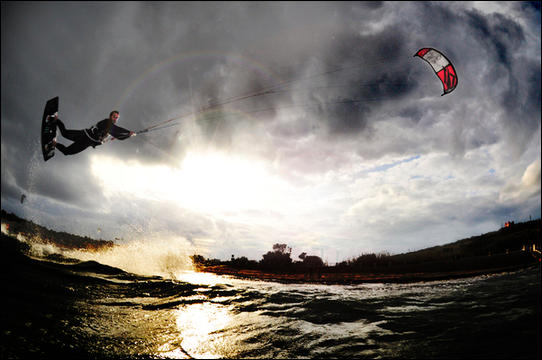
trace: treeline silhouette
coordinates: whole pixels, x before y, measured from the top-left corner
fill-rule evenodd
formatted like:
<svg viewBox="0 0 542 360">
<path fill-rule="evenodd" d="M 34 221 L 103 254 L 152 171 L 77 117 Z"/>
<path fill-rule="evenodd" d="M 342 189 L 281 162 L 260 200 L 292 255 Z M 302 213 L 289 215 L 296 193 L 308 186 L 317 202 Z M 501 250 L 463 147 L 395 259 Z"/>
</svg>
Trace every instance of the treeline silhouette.
<svg viewBox="0 0 542 360">
<path fill-rule="evenodd" d="M 207 259 L 200 255 L 195 255 L 191 256 L 193 263 L 197 266 L 221 266 L 226 265 L 235 269 L 243 269 L 271 271 L 281 273 L 295 273 L 318 272 L 327 265 L 317 256 L 311 256 L 304 253 L 299 255 L 299 260 L 292 260 L 291 255 L 292 249 L 285 244 L 278 243 L 273 245 L 273 251 L 269 251 L 262 255 L 261 261 L 250 260 L 244 256 L 237 258 L 233 255 L 230 261 L 222 261 L 218 259 Z"/>
<path fill-rule="evenodd" d="M 58 232 L 47 228 L 28 220 L 22 219 L 15 215 L 7 212 L 2 209 L 1 212 L 1 217 L 3 221 L 8 228 L 10 234 L 15 234 L 22 233 L 35 239 L 35 241 L 42 243 L 50 243 L 66 249 L 75 249 L 98 250 L 114 246 L 114 242 L 109 240 L 96 240 L 86 236 L 80 236 L 64 232 Z"/>
<path fill-rule="evenodd" d="M 364 253 L 358 256 L 338 263 L 333 266 L 326 265 L 319 256 L 308 256 L 305 252 L 299 256 L 301 261 L 291 259 L 291 248 L 286 244 L 273 244 L 273 250 L 263 254 L 259 261 L 251 260 L 245 257 L 236 258 L 233 254 L 231 259 L 227 261 L 222 261 L 218 259 L 207 259 L 200 255 L 193 255 L 192 259 L 195 265 L 201 267 L 225 266 L 237 269 L 244 269 L 270 271 L 281 273 L 304 273 L 308 272 L 317 276 L 322 273 L 398 273 L 467 271 L 533 264 L 539 261 L 541 219 L 520 223 L 513 223 L 496 231 L 472 237 L 447 244 L 401 254 L 391 255 L 387 252 L 373 253 Z"/>
</svg>

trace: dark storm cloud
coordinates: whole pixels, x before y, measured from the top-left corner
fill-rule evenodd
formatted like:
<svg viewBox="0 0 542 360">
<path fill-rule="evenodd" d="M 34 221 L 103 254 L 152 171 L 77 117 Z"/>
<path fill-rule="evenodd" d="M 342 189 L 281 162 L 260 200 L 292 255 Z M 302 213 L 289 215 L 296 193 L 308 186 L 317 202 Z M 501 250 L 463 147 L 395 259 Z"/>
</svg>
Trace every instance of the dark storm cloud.
<svg viewBox="0 0 542 360">
<path fill-rule="evenodd" d="M 406 64 L 411 53 L 402 46 L 404 42 L 395 27 L 376 35 L 363 36 L 346 32 L 334 34 L 334 39 L 326 49 L 320 53 L 305 53 L 297 59 L 303 64 L 289 68 L 287 81 L 273 90 L 274 94 L 245 99 L 231 106 L 239 110 L 250 113 L 258 109 L 268 109 L 265 114 L 260 113 L 255 120 L 272 119 L 274 114 L 273 107 L 277 110 L 290 107 L 306 109 L 308 116 L 321 125 L 332 135 L 353 136 L 365 130 L 372 109 L 382 105 L 382 103 L 403 97 L 416 88 L 416 81 L 412 80 Z M 242 94 L 243 88 L 247 95 L 270 86 L 251 73 L 244 74 L 228 69 L 234 75 L 223 80 L 236 84 L 237 88 L 230 93 Z M 214 103 L 220 103 L 219 83 L 214 82 L 214 86 L 203 92 Z M 215 115 L 210 122 L 200 122 L 205 130 L 214 134 L 218 123 L 222 120 Z M 226 131 L 230 129 L 227 124 L 222 123 L 222 130 Z"/>
<path fill-rule="evenodd" d="M 488 66 L 484 74 L 482 74 L 483 84 L 498 101 L 505 111 L 505 116 L 501 117 L 502 125 L 509 131 L 512 149 L 518 156 L 525 151 L 525 146 L 540 123 L 540 59 L 534 60 L 524 56 L 524 49 L 531 45 L 526 43 L 526 36 L 522 27 L 511 18 L 501 14 L 484 15 L 477 11 L 468 11 L 465 15 L 470 30 L 481 50 L 484 50 L 483 57 L 487 62 Z"/>
<path fill-rule="evenodd" d="M 485 49 L 487 54 L 497 61 L 489 70 L 484 84 L 491 89 L 499 78 L 507 79 L 506 86 L 500 94 L 496 94 L 499 98 L 503 107 L 507 112 L 507 118 L 512 117 L 520 123 L 523 131 L 530 132 L 537 124 L 539 118 L 536 113 L 540 111 L 540 64 L 533 63 L 531 59 L 527 59 L 517 56 L 517 50 L 525 46 L 525 34 L 519 24 L 501 14 L 495 14 L 491 16 L 485 16 L 477 11 L 466 12 L 467 23 L 472 30 L 472 34 Z"/>
<path fill-rule="evenodd" d="M 338 24 L 328 20 L 330 24 L 319 27 L 334 33 L 317 37 L 318 32 L 310 33 L 311 29 L 322 23 L 319 19 L 332 18 L 338 11 L 341 16 L 354 17 L 347 12 L 352 4 L 318 4 L 307 5 L 291 4 L 286 13 L 282 5 L 266 5 L 227 6 L 228 10 L 215 22 L 209 21 L 208 26 L 212 28 L 221 26 L 235 15 L 247 15 L 235 20 L 236 27 L 229 21 L 228 38 L 221 38 L 222 33 L 213 33 L 221 39 L 215 44 L 230 44 L 234 38 L 235 48 L 243 43 L 244 53 L 252 54 L 275 70 L 290 86 L 278 88 L 286 92 L 282 96 L 278 93 L 246 99 L 228 107 L 241 111 L 251 113 L 264 109 L 268 109 L 264 115 L 262 110 L 255 121 L 262 121 L 273 117 L 273 107 L 302 106 L 316 109 L 312 115 L 328 123 L 331 132 L 352 134 L 363 130 L 366 122 L 365 113 L 371 107 L 367 104 L 360 104 L 360 99 L 365 99 L 372 95 L 372 100 L 400 94 L 396 87 L 390 88 L 382 85 L 384 74 L 371 75 L 374 86 L 360 88 L 360 81 L 369 82 L 371 78 L 360 78 L 365 74 L 361 71 L 356 78 L 341 76 L 321 76 L 313 82 L 299 81 L 318 72 L 325 73 L 341 67 L 350 67 L 355 63 L 359 66 L 362 56 L 367 67 L 375 67 L 374 58 L 381 62 L 385 59 L 391 66 L 397 60 L 402 41 L 398 37 L 398 29 L 388 29 L 380 38 L 374 35 L 367 38 L 346 31 Z M 207 108 L 233 96 L 253 93 L 277 83 L 233 64 L 225 62 L 214 67 L 209 80 L 199 87 L 196 100 L 200 108 Z M 209 140 L 216 138 L 217 123 L 221 124 L 221 139 L 227 138 L 235 126 L 215 116 L 205 117 L 199 124 Z M 307 96 L 295 102 L 290 90 L 298 83 Z M 325 88 L 330 81 L 334 82 L 329 88 L 341 85 L 343 91 L 339 96 Z M 306 71 L 315 58 L 320 64 L 311 74 Z M 381 7 L 367 3 L 367 11 Z M 320 91 L 311 90 L 320 85 Z M 203 36 L 196 31 L 193 36 Z M 178 92 L 186 92 L 186 87 Z M 278 36 L 282 42 L 276 42 Z"/>
<path fill-rule="evenodd" d="M 495 14 L 489 17 L 483 16 L 480 12 L 475 10 L 466 12 L 466 20 L 471 30 L 471 34 L 477 38 L 478 42 L 484 45 L 490 54 L 492 54 L 499 61 L 497 62 L 508 68 L 511 61 L 510 54 L 517 46 L 521 46 L 524 39 L 524 34 L 520 26 L 514 21 L 499 14 Z"/>
<path fill-rule="evenodd" d="M 311 93 L 310 100 L 321 106 L 309 108 L 314 116 L 326 123 L 330 134 L 355 136 L 365 130 L 370 119 L 371 111 L 385 103 L 406 95 L 415 88 L 415 81 L 407 81 L 410 76 L 405 59 L 409 60 L 408 56 L 409 52 L 404 46 L 405 42 L 397 28 L 392 27 L 378 33 L 365 36 L 358 34 L 345 32 L 337 35 L 334 41 L 327 50 L 325 54 L 325 69 L 321 78 L 324 85 Z M 317 80 L 313 83 L 318 84 Z"/>
</svg>

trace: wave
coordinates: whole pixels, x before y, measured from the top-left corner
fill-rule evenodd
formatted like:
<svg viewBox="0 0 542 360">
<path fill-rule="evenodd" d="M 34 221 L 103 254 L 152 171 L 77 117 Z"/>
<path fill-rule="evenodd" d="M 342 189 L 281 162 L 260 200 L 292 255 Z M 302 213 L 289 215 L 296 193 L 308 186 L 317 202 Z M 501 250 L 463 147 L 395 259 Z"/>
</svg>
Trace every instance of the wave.
<svg viewBox="0 0 542 360">
<path fill-rule="evenodd" d="M 85 251 L 75 250 L 66 252 L 67 256 L 86 261 L 93 261 L 121 269 L 128 272 L 140 275 L 153 276 L 159 276 L 171 279 L 177 279 L 177 274 L 182 271 L 192 270 L 193 266 L 190 258 L 191 248 L 189 242 L 181 238 L 157 238 L 153 239 L 143 239 L 124 242 L 109 248 L 96 251 Z"/>
<path fill-rule="evenodd" d="M 28 235 L 18 234 L 14 236 L 3 228 L 2 233 L 8 237 L 15 238 L 27 247 L 24 252 L 33 257 L 63 263 L 72 263 L 84 262 L 76 266 L 98 273 L 108 273 L 115 272 L 114 268 L 130 273 L 145 276 L 158 276 L 170 279 L 177 279 L 182 272 L 194 270 L 190 256 L 195 251 L 187 239 L 176 237 L 160 237 L 130 240 L 117 243 L 110 247 L 98 249 L 69 249 L 55 244 L 54 240 L 48 241 L 41 239 L 38 234 Z"/>
<path fill-rule="evenodd" d="M 75 264 L 67 266 L 69 268 L 74 271 L 88 272 L 97 273 L 95 274 L 114 275 L 125 274 L 126 272 L 118 268 L 106 265 L 101 264 L 95 261 L 86 261 Z"/>
</svg>

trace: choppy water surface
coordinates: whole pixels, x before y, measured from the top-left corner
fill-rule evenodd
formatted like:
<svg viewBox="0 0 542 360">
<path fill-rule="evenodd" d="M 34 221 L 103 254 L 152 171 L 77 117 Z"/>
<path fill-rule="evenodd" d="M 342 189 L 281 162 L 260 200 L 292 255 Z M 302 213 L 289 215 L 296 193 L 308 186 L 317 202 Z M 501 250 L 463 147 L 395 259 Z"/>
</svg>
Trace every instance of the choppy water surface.
<svg viewBox="0 0 542 360">
<path fill-rule="evenodd" d="M 3 260 L 5 267 L 3 274 L 2 357 L 73 355 L 120 357 L 206 358 L 283 358 L 342 357 L 367 358 L 397 357 L 418 358 L 537 358 L 540 354 L 541 327 L 540 316 L 540 274 L 537 268 L 486 276 L 456 280 L 408 284 L 371 284 L 350 286 L 285 284 L 241 280 L 190 272 L 179 273 L 177 280 L 135 275 L 92 261 L 62 264 L 18 255 Z"/>
</svg>

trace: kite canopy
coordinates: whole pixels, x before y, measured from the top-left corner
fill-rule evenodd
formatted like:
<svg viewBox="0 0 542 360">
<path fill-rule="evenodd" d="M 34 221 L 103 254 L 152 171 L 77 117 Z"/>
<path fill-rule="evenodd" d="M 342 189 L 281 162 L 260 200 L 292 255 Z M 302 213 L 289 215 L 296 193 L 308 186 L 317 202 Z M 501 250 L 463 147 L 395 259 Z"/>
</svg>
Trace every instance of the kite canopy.
<svg viewBox="0 0 542 360">
<path fill-rule="evenodd" d="M 424 60 L 429 63 L 442 83 L 444 92 L 440 95 L 442 96 L 449 93 L 455 89 L 457 85 L 458 81 L 457 74 L 451 62 L 440 52 L 432 48 L 423 48 L 419 50 L 414 56 L 418 56 Z"/>
</svg>

